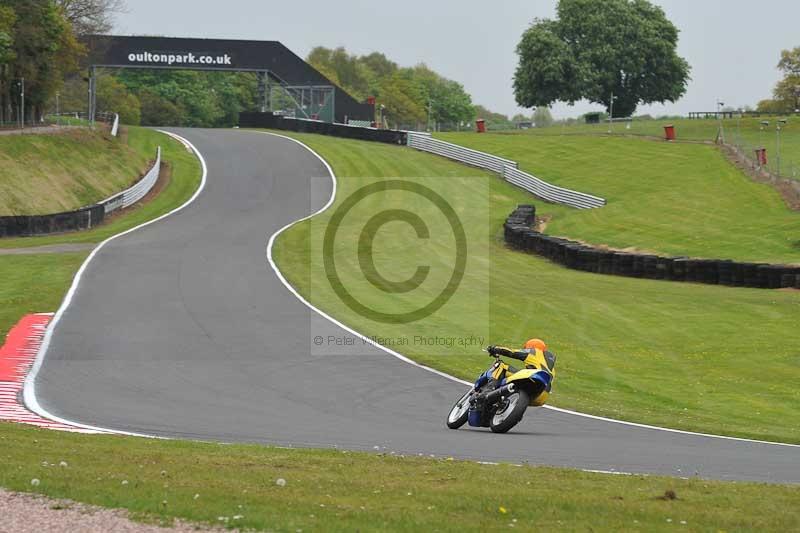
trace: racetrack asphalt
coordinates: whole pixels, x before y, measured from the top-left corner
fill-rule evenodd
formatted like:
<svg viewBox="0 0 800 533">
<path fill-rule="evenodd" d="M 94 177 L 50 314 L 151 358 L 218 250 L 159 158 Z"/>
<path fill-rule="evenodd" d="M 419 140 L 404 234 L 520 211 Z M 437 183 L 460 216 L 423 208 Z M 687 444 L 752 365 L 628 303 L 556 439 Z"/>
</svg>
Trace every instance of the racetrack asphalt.
<svg viewBox="0 0 800 533">
<path fill-rule="evenodd" d="M 270 236 L 287 224 L 320 209 L 330 197 L 332 181 L 324 165 L 309 151 L 289 139 L 242 130 L 174 129 L 200 150 L 208 164 L 208 185 L 192 204 L 170 217 L 107 243 L 89 264 L 72 301 L 57 326 L 36 381 L 38 403 L 56 416 L 83 424 L 150 435 L 231 442 L 248 442 L 389 452 L 574 467 L 599 470 L 736 480 L 800 483 L 800 448 L 669 432 L 614 423 L 543 409 L 530 409 L 522 423 L 505 436 L 484 430 L 448 430 L 443 423 L 451 405 L 465 390 L 465 386 L 405 362 L 362 342 L 308 308 L 282 284 L 266 260 L 265 247 Z M 311 346 L 315 336 L 353 339 L 356 345 L 350 353 L 328 354 Z"/>
</svg>

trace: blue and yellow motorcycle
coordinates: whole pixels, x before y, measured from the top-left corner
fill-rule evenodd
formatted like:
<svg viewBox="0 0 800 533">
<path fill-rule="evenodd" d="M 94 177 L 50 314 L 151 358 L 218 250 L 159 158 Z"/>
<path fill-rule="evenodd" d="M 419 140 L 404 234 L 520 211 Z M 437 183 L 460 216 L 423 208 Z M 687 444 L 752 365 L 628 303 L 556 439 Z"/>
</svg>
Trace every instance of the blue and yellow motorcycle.
<svg viewBox="0 0 800 533">
<path fill-rule="evenodd" d="M 447 426 L 451 429 L 458 429 L 466 423 L 474 427 L 489 427 L 494 433 L 505 433 L 521 421 L 528 406 L 543 406 L 548 400 L 555 373 L 555 356 L 550 352 L 537 349 L 529 354 L 523 362 L 526 368 L 518 370 L 502 360 L 499 355 L 493 355 L 495 361 L 482 376 L 490 376 L 489 380 L 477 388 L 473 387 L 454 404 L 447 418 Z"/>
</svg>

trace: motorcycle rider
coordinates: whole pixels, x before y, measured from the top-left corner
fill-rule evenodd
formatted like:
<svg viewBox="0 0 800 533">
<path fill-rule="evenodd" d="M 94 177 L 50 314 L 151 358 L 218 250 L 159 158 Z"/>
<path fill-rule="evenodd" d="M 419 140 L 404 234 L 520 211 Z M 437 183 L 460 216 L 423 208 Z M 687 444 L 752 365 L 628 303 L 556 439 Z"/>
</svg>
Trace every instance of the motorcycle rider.
<svg viewBox="0 0 800 533">
<path fill-rule="evenodd" d="M 530 354 L 535 354 L 536 350 L 542 351 L 548 366 L 552 371 L 555 360 L 555 356 L 551 352 L 547 351 L 547 345 L 543 340 L 536 338 L 532 338 L 527 341 L 520 350 L 515 350 L 501 346 L 491 345 L 486 348 L 490 356 L 501 356 L 516 359 L 524 362 Z M 493 379 L 494 368 L 490 368 L 477 379 L 474 385 L 475 392 Z M 495 388 L 505 385 L 505 376 L 502 377 L 496 381 Z M 512 367 L 508 370 L 512 374 L 518 371 Z"/>
</svg>

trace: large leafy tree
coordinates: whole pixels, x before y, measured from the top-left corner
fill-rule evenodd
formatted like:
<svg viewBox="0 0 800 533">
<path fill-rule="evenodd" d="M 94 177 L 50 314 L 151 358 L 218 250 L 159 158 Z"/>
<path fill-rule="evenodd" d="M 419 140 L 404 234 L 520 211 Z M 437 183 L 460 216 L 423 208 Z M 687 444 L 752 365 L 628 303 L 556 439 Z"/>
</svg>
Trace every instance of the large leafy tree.
<svg viewBox="0 0 800 533">
<path fill-rule="evenodd" d="M 385 105 L 385 115 L 392 125 L 415 125 L 424 123 L 426 116 L 426 110 L 422 103 L 423 97 L 408 70 L 394 72 L 391 76 L 382 79 L 377 92 L 380 96 L 381 105 Z"/>
<path fill-rule="evenodd" d="M 18 85 L 24 78 L 25 86 L 25 116 L 27 120 L 37 119 L 43 113 L 46 102 L 60 87 L 66 74 L 77 70 L 77 62 L 84 49 L 77 41 L 71 26 L 56 3 L 51 0 L 2 0 L 1 6 L 5 14 L 0 16 L 5 22 L 12 21 L 10 32 L 13 37 L 11 47 L 4 54 L 8 61 L 2 71 L 0 98 L 3 111 L 16 108 L 20 103 Z"/>
<path fill-rule="evenodd" d="M 559 0 L 555 20 L 537 19 L 523 35 L 517 49 L 519 61 L 514 78 L 515 101 L 522 107 L 547 106 L 557 101 L 573 103 L 583 99 L 604 105 L 610 112 L 613 97 L 613 116 L 631 116 L 640 103 L 675 101 L 685 93 L 691 67 L 677 53 L 678 30 L 666 17 L 662 9 L 644 0 Z"/>
<path fill-rule="evenodd" d="M 444 78 L 423 64 L 415 66 L 412 72 L 413 79 L 419 84 L 424 101 L 423 105 L 429 106 L 432 121 L 436 123 L 445 123 L 453 124 L 472 120 L 475 112 L 470 95 L 466 93 L 463 87 L 460 83 Z"/>
</svg>

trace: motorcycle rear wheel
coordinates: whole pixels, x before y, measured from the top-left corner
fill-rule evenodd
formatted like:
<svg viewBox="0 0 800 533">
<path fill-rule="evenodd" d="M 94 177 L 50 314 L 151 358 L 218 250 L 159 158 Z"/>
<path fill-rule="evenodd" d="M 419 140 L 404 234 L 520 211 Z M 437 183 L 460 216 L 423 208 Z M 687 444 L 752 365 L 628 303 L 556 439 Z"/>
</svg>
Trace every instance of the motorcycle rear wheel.
<svg viewBox="0 0 800 533">
<path fill-rule="evenodd" d="M 470 390 L 455 403 L 450 412 L 447 419 L 447 426 L 451 429 L 457 429 L 464 425 L 468 421 L 469 407 L 469 397 L 471 394 L 472 390 Z"/>
<path fill-rule="evenodd" d="M 505 433 L 511 429 L 520 422 L 528 406 L 530 399 L 529 394 L 524 390 L 517 390 L 507 397 L 505 401 L 495 413 L 493 413 L 490 423 L 491 431 L 497 433 Z"/>
</svg>

